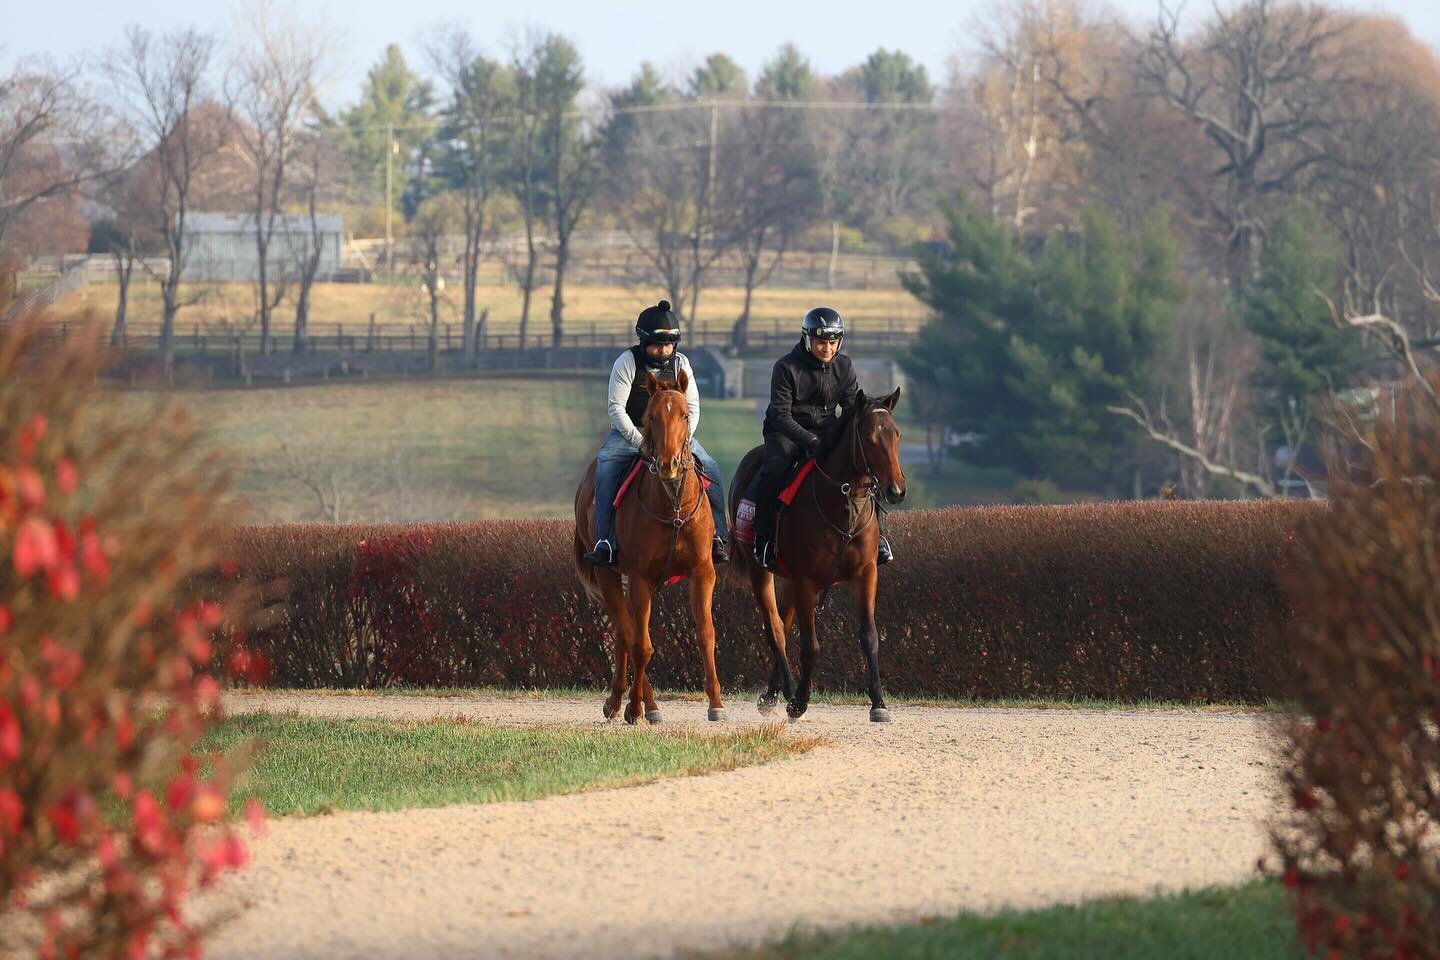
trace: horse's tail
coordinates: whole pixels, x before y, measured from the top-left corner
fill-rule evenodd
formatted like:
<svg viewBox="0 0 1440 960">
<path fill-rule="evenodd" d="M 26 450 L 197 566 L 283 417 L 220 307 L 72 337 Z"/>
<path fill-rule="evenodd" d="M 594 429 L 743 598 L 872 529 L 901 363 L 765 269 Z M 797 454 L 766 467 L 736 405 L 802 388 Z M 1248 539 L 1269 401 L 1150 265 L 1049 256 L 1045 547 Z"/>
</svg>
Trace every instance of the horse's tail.
<svg viewBox="0 0 1440 960">
<path fill-rule="evenodd" d="M 573 534 L 573 556 L 577 577 L 588 594 L 603 605 L 604 601 L 595 567 L 583 559 L 590 546 L 582 537 L 582 529 L 588 530 L 592 525 L 591 501 L 593 500 L 596 463 L 592 460 L 578 487 L 575 506 L 576 522 Z"/>
<path fill-rule="evenodd" d="M 758 446 L 753 448 L 743 457 L 732 478 L 728 491 L 727 517 L 732 540 L 728 570 L 730 575 L 739 577 L 743 582 L 749 582 L 752 569 L 755 565 L 751 545 L 735 537 L 736 521 L 740 502 L 743 498 L 755 473 L 759 468 L 764 447 Z"/>
</svg>

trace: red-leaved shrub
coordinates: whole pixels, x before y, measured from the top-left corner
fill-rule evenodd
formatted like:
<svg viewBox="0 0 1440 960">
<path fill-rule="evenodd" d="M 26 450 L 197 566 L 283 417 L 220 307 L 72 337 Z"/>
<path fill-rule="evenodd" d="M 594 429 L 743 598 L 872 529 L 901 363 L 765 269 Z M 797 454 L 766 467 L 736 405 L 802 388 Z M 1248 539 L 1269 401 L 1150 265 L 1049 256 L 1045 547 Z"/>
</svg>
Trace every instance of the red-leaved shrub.
<svg viewBox="0 0 1440 960">
<path fill-rule="evenodd" d="M 889 519 L 900 561 L 882 569 L 877 614 L 882 637 L 882 672 L 889 690 L 910 695 L 1257 701 L 1282 694 L 1292 670 L 1277 639 L 1289 608 L 1277 578 L 1298 520 L 1323 508 L 1312 504 L 1179 502 L 1007 508 L 987 507 L 899 513 Z M 256 584 L 272 602 L 265 624 L 250 639 L 269 659 L 276 685 L 307 687 L 414 685 L 594 686 L 604 683 L 610 672 L 606 617 L 584 594 L 574 574 L 570 519 L 405 526 L 288 526 L 243 528 L 228 547 L 241 577 Z M 749 584 L 723 574 L 715 595 L 718 671 L 727 688 L 758 686 L 768 677 L 768 658 Z M 663 687 L 700 689 L 703 675 L 683 585 L 663 589 L 654 612 L 652 678 Z M 864 689 L 865 674 L 848 590 L 837 587 L 819 620 L 824 652 L 816 683 L 823 688 Z"/>
<path fill-rule="evenodd" d="M 0 330 L 0 955 L 83 956 L 189 955 L 198 949 L 198 933 L 184 921 L 180 906 L 189 892 L 246 861 L 246 847 L 226 823 L 228 775 L 223 762 L 207 774 L 191 750 L 215 715 L 221 686 L 202 670 L 213 657 L 212 633 L 222 624 L 219 604 L 196 601 L 184 584 L 207 565 L 228 527 L 219 498 L 222 481 L 207 466 L 181 413 L 171 408 L 128 419 L 117 402 L 98 393 L 101 354 L 91 338 L 77 335 L 63 345 L 44 334 L 42 325 L 17 323 Z"/>
<path fill-rule="evenodd" d="M 1342 957 L 1403 958 L 1440 957 L 1440 724 L 1440 490 L 1440 407 L 1413 385 L 1396 406 L 1396 420 L 1378 425 L 1368 439 L 1370 454 L 1362 475 L 1332 469 L 1331 510 L 1313 517 L 1299 532 L 1300 562 L 1291 580 L 1296 609 L 1293 632 L 1302 718 L 1287 723 L 1289 811 L 1277 820 L 1272 834 L 1279 859 L 1276 871 L 1293 893 L 1302 942 L 1313 952 Z"/>
</svg>

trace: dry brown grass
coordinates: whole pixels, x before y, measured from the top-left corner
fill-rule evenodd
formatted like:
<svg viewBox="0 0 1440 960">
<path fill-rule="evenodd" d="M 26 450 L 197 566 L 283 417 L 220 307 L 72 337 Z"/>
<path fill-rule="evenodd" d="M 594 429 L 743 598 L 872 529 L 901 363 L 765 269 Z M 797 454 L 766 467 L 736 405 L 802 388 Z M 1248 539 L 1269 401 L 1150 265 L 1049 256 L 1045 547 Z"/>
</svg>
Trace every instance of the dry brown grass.
<svg viewBox="0 0 1440 960">
<path fill-rule="evenodd" d="M 903 290 L 815 290 L 803 288 L 760 289 L 754 296 L 752 328 L 760 331 L 796 328 L 805 312 L 818 303 L 834 303 L 855 330 L 915 330 L 925 321 L 926 307 Z M 383 284 L 318 284 L 313 294 L 312 332 L 331 337 L 342 324 L 346 335 L 363 336 L 373 311 L 380 332 L 394 335 L 423 330 L 427 308 L 419 285 Z M 663 291 L 650 287 L 574 286 L 567 292 L 567 332 L 575 334 L 628 335 L 639 309 L 663 296 Z M 253 287 L 247 283 L 189 285 L 181 291 L 184 299 L 203 298 L 179 313 L 179 333 L 189 336 L 198 325 L 201 334 L 217 334 L 253 314 Z M 517 334 L 522 300 L 515 286 L 481 286 L 477 303 L 490 311 L 489 330 L 496 334 Z M 728 329 L 742 309 L 743 289 L 718 288 L 705 291 L 699 310 L 699 325 L 714 330 Z M 157 286 L 137 282 L 130 291 L 128 327 L 135 336 L 158 333 L 161 316 L 161 303 Z M 117 287 L 97 284 L 82 287 L 56 304 L 57 315 L 70 315 L 92 307 L 108 318 L 114 315 Z M 529 331 L 549 337 L 549 291 L 540 291 L 533 306 Z M 453 323 L 459 336 L 461 294 L 458 285 L 449 290 L 441 321 Z M 276 335 L 284 337 L 293 331 L 293 302 L 286 301 L 276 312 Z"/>
</svg>

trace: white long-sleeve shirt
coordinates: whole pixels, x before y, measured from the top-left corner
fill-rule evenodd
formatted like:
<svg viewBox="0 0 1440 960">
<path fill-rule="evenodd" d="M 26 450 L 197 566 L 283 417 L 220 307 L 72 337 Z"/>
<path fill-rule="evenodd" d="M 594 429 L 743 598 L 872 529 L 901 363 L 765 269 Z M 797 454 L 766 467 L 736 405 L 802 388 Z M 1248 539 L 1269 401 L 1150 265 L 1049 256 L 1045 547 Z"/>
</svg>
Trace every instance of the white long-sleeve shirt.
<svg viewBox="0 0 1440 960">
<path fill-rule="evenodd" d="M 641 428 L 631 420 L 625 409 L 637 374 L 634 356 L 630 350 L 625 350 L 614 363 L 609 380 L 608 401 L 608 413 L 612 424 L 631 445 L 638 448 L 643 438 Z M 685 392 L 689 415 L 688 422 L 689 433 L 693 437 L 700 418 L 699 395 L 694 373 L 688 360 L 683 354 L 677 352 L 674 356 L 677 369 L 685 372 L 688 382 Z"/>
</svg>

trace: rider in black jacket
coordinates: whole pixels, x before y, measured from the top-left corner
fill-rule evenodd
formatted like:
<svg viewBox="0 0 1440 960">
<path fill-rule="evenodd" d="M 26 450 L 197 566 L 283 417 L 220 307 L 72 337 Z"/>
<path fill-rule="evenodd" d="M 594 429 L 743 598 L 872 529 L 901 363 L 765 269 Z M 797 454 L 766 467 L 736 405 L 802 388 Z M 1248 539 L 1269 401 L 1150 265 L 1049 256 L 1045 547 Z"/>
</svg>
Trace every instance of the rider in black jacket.
<svg viewBox="0 0 1440 960">
<path fill-rule="evenodd" d="M 834 410 L 838 406 L 842 415 L 855 405 L 859 388 L 850 358 L 838 352 L 844 336 L 844 320 L 834 308 L 816 307 L 804 315 L 800 342 L 773 366 L 770 400 L 763 426 L 764 452 L 761 468 L 756 479 L 755 556 L 758 563 L 770 570 L 776 570 L 773 536 L 778 497 L 791 465 L 802 455 L 818 455 L 824 434 L 839 418 Z M 894 558 L 888 542 L 881 537 L 878 562 L 886 563 Z"/>
</svg>

